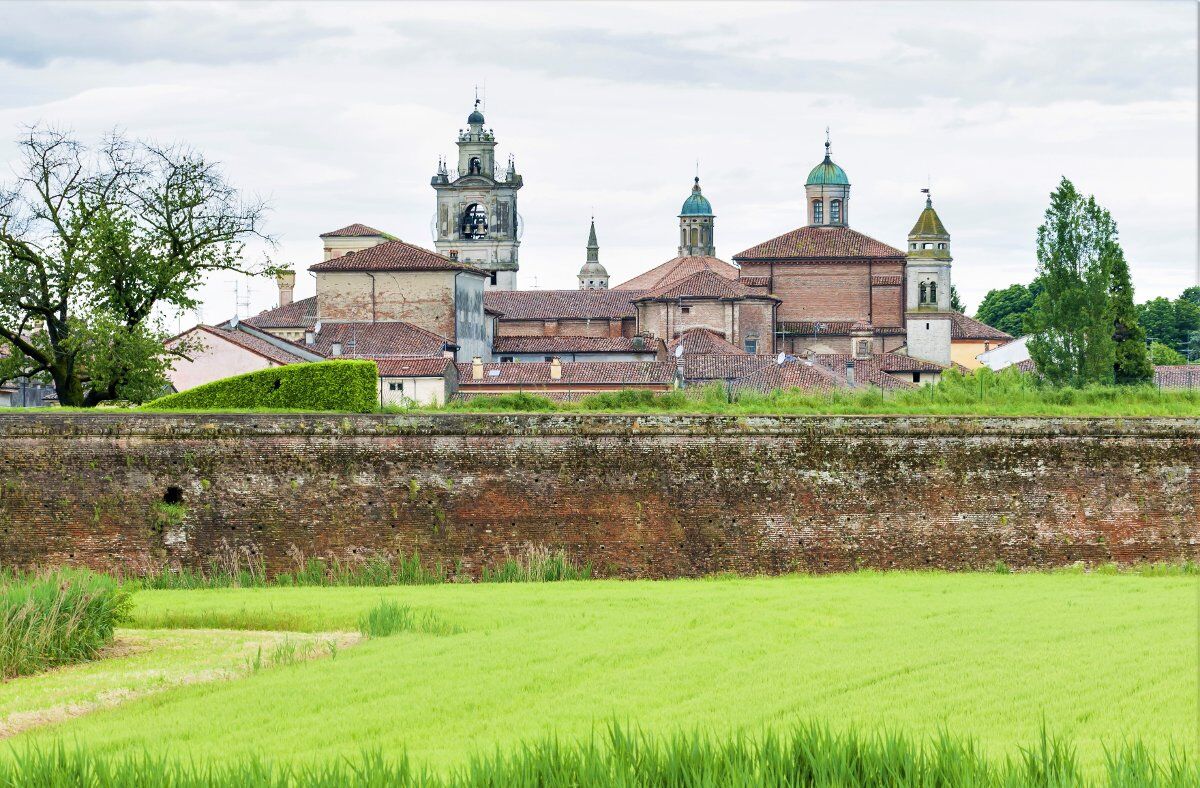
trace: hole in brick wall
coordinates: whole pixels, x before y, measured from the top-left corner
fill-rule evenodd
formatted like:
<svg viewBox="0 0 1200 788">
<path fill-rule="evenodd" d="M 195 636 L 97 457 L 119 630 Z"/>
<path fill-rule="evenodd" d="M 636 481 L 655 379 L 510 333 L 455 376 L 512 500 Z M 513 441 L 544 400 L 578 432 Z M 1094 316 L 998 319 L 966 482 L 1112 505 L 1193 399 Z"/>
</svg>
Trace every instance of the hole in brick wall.
<svg viewBox="0 0 1200 788">
<path fill-rule="evenodd" d="M 165 491 L 162 497 L 163 502 L 167 504 L 180 504 L 183 499 L 183 493 L 182 488 L 175 486 L 168 486 Z"/>
</svg>

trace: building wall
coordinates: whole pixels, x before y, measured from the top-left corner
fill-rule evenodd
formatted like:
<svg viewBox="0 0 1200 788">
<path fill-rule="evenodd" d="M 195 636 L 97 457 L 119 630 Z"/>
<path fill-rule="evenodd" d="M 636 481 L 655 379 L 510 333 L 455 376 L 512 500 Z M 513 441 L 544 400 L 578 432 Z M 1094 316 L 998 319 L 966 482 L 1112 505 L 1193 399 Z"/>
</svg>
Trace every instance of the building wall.
<svg viewBox="0 0 1200 788">
<path fill-rule="evenodd" d="M 978 354 L 994 349 L 1005 343 L 999 341 L 967 340 L 953 340 L 951 344 L 951 360 L 969 369 L 976 369 L 985 365 L 977 359 Z"/>
<path fill-rule="evenodd" d="M 695 299 L 681 301 L 638 303 L 638 330 L 669 341 L 688 329 L 705 328 L 717 332 L 739 347 L 743 347 L 746 335 L 755 334 L 759 339 L 759 353 L 772 353 L 774 328 L 772 303 L 767 301 L 724 301 Z"/>
<path fill-rule="evenodd" d="M 575 319 L 547 320 L 510 320 L 501 318 L 497 323 L 496 331 L 498 336 L 561 336 L 632 337 L 636 335 L 636 318 L 631 317 L 623 319 L 595 319 L 591 320 Z"/>
<path fill-rule="evenodd" d="M 176 391 L 182 391 L 220 379 L 280 365 L 260 355 L 204 331 L 191 331 L 176 340 L 166 343 L 168 350 L 177 347 L 182 340 L 200 346 L 187 354 L 190 359 L 173 358 L 167 377 Z"/>
<path fill-rule="evenodd" d="M 364 250 L 378 245 L 387 242 L 386 238 L 376 236 L 362 237 L 335 236 L 322 239 L 324 250 L 324 260 L 328 260 L 345 255 L 347 252 Z"/>
<path fill-rule="evenodd" d="M 402 321 L 411 323 L 453 341 L 455 337 L 455 272 L 451 271 L 374 272 L 374 320 L 379 321 Z M 316 274 L 319 319 L 330 321 L 372 322 L 372 278 L 362 272 L 327 272 Z"/>
<path fill-rule="evenodd" d="M 951 359 L 951 337 L 952 325 L 949 317 L 933 314 L 909 313 L 907 321 L 907 351 L 909 356 L 949 366 Z"/>
<path fill-rule="evenodd" d="M 421 405 L 436 404 L 444 404 L 447 398 L 447 382 L 445 378 L 384 377 L 380 379 L 380 395 L 381 405 L 391 405 L 404 406 L 414 402 Z M 402 390 L 392 390 L 393 383 L 402 386 Z"/>
<path fill-rule="evenodd" d="M 899 275 L 904 273 L 904 263 L 900 261 L 877 261 L 873 263 L 861 262 L 831 262 L 815 264 L 769 264 L 749 262 L 743 264 L 741 276 L 773 276 L 771 294 L 781 299 L 777 319 L 781 321 L 800 321 L 815 320 L 844 321 L 869 320 L 878 325 L 900 325 L 902 321 L 901 295 L 898 286 L 871 286 L 871 275 Z M 873 306 L 879 310 L 878 316 L 873 314 Z"/>
<path fill-rule="evenodd" d="M 272 573 L 294 568 L 294 553 L 350 560 L 378 551 L 411 554 L 476 573 L 531 545 L 565 549 L 574 559 L 624 577 L 697 576 L 720 571 L 765 572 L 989 567 L 1000 560 L 1015 568 L 1049 567 L 1074 562 L 1200 559 L 1200 427 L 1194 419 L 1046 419 L 878 417 L 761 417 L 597 414 L 217 415 L 47 412 L 0 413 L 0 562 L 11 567 L 67 563 L 134 573 L 173 564 L 196 568 L 230 552 L 260 556 Z M 158 507 L 171 487 L 181 493 L 185 513 L 179 524 L 163 523 Z"/>
<path fill-rule="evenodd" d="M 491 361 L 491 353 L 493 322 L 483 311 L 483 296 L 486 278 L 467 272 L 458 272 L 454 279 L 455 295 L 455 326 L 454 341 L 460 346 L 456 360 L 466 362 L 480 356 L 486 363 Z"/>
</svg>

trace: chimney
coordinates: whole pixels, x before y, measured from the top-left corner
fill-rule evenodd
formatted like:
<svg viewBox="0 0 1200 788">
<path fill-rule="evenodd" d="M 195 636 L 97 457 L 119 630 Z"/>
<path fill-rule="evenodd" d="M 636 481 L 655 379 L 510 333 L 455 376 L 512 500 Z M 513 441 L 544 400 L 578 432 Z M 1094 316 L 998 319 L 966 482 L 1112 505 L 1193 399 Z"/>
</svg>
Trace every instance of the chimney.
<svg viewBox="0 0 1200 788">
<path fill-rule="evenodd" d="M 336 356 L 342 356 L 342 342 L 331 342 L 331 355 Z"/>
<path fill-rule="evenodd" d="M 847 384 L 851 387 L 855 387 L 856 383 L 855 364 L 854 359 L 848 359 L 846 362 L 846 378 Z"/>
<path fill-rule="evenodd" d="M 482 380 L 484 376 L 483 373 L 483 366 L 482 357 L 477 356 L 472 359 L 472 380 Z"/>
<path fill-rule="evenodd" d="M 286 306 L 293 303 L 293 295 L 296 276 L 294 271 L 286 270 L 278 273 L 276 277 L 279 291 L 279 306 Z"/>
<path fill-rule="evenodd" d="M 456 261 L 458 260 L 458 250 L 449 250 L 448 255 L 449 259 Z"/>
<path fill-rule="evenodd" d="M 554 357 L 550 363 L 550 378 L 553 380 L 560 380 L 562 377 L 562 364 L 559 357 Z"/>
<path fill-rule="evenodd" d="M 311 345 L 315 344 L 315 332 L 310 330 L 305 332 L 305 345 Z"/>
</svg>

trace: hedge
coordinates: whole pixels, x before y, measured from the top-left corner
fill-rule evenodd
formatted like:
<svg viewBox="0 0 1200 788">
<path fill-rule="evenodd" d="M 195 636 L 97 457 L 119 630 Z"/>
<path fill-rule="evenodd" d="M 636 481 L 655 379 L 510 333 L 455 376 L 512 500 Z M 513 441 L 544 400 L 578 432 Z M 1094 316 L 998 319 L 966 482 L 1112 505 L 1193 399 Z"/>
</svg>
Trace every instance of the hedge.
<svg viewBox="0 0 1200 788">
<path fill-rule="evenodd" d="M 376 409 L 378 402 L 378 371 L 374 360 L 338 360 L 321 362 L 295 364 L 271 368 L 222 379 L 154 400 L 142 407 L 154 410 L 279 409 L 290 410 L 369 412 Z"/>
</svg>

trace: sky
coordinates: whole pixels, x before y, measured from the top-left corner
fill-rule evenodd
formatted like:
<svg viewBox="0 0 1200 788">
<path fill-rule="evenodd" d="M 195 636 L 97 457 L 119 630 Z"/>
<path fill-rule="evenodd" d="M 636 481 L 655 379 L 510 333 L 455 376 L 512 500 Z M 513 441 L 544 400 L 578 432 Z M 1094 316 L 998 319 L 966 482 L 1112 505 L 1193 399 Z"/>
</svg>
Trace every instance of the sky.
<svg viewBox="0 0 1200 788">
<path fill-rule="evenodd" d="M 971 313 L 988 290 L 1033 278 L 1036 233 L 1050 193 L 1063 175 L 1108 208 L 1117 220 L 1139 300 L 1177 294 L 1197 279 L 1197 7 L 1194 2 L 840 3 L 493 3 L 340 3 L 0 4 L 0 182 L 11 181 L 21 129 L 36 122 L 67 128 L 91 143 L 113 128 L 152 141 L 186 143 L 218 163 L 234 186 L 271 204 L 266 228 L 276 243 L 246 249 L 298 270 L 297 298 L 315 289 L 306 267 L 322 260 L 319 234 L 358 221 L 430 249 L 435 195 L 429 183 L 440 155 L 452 159 L 477 87 L 502 160 L 512 153 L 525 182 L 518 204 L 525 226 L 520 253 L 520 288 L 573 288 L 585 254 L 589 217 L 595 215 L 602 261 L 616 284 L 676 255 L 679 211 L 696 171 L 714 208 L 717 255 L 723 259 L 804 224 L 803 179 L 821 159 L 828 126 L 834 157 L 851 181 L 850 227 L 901 249 L 922 207 L 925 186 L 952 236 L 953 279 Z M 235 276 L 219 273 L 202 288 L 203 309 L 172 318 L 182 326 L 256 313 L 278 303 L 273 281 L 240 279 L 236 285 L 246 305 L 235 304 Z"/>
</svg>

